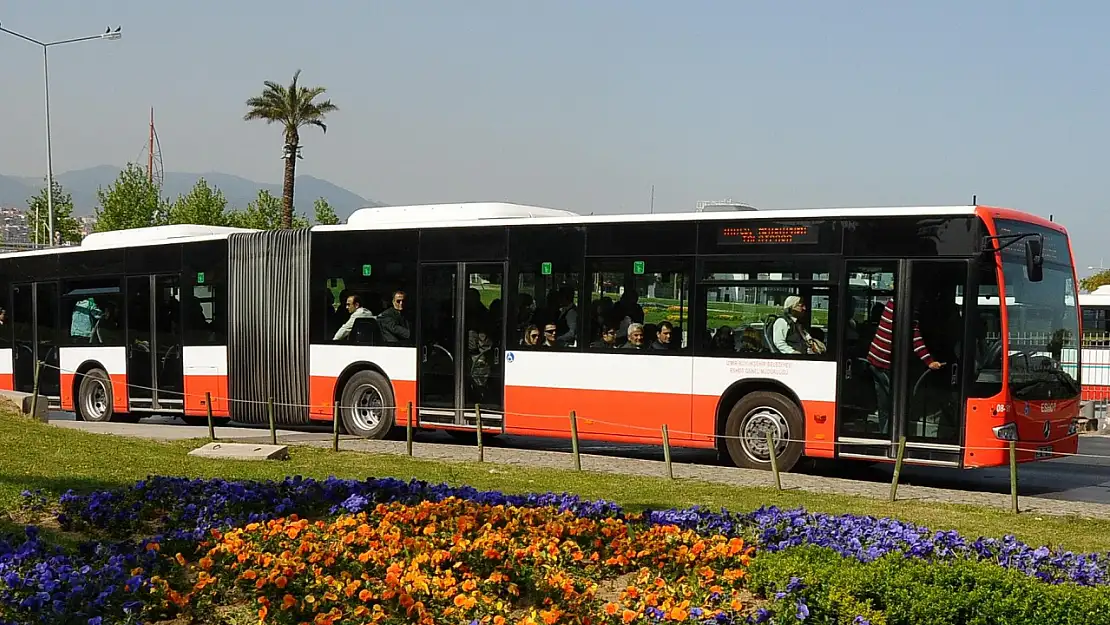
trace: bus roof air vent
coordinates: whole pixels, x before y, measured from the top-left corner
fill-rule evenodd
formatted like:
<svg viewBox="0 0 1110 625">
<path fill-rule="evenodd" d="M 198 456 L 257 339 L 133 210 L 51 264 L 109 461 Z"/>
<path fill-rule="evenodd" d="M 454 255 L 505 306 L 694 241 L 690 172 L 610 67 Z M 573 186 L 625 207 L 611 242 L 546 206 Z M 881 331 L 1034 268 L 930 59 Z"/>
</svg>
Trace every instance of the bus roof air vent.
<svg viewBox="0 0 1110 625">
<path fill-rule="evenodd" d="M 748 204 L 740 202 L 736 202 L 731 199 L 720 201 L 698 201 L 695 212 L 723 212 L 746 211 L 757 211 L 757 208 Z"/>
</svg>

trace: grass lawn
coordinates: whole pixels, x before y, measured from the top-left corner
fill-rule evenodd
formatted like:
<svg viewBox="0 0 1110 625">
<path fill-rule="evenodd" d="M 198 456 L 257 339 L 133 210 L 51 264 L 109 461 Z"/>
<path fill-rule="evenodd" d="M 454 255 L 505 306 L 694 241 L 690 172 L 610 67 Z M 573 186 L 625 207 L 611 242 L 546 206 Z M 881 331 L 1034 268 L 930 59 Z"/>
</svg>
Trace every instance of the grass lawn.
<svg viewBox="0 0 1110 625">
<path fill-rule="evenodd" d="M 1016 517 L 1000 510 L 909 501 L 890 503 L 863 498 L 757 488 L 741 488 L 697 482 L 555 470 L 533 470 L 489 464 L 446 464 L 391 455 L 377 455 L 299 447 L 292 447 L 290 460 L 282 462 L 219 461 L 189 457 L 187 452 L 204 441 L 164 443 L 69 430 L 29 421 L 4 408 L 0 410 L 0 511 L 17 507 L 23 490 L 41 489 L 49 495 L 58 495 L 71 488 L 81 490 L 121 487 L 152 474 L 265 480 L 297 475 L 323 478 L 332 475 L 347 478 L 385 477 L 412 478 L 514 492 L 570 491 L 586 497 L 611 499 L 628 509 L 687 507 L 695 504 L 744 512 L 764 505 L 803 506 L 812 511 L 892 516 L 938 529 L 955 529 L 968 536 L 1000 536 L 1010 533 L 1031 544 L 1061 545 L 1072 550 L 1110 551 L 1110 520 L 1087 520 L 1023 514 Z M 0 525 L 12 525 L 5 514 Z"/>
</svg>

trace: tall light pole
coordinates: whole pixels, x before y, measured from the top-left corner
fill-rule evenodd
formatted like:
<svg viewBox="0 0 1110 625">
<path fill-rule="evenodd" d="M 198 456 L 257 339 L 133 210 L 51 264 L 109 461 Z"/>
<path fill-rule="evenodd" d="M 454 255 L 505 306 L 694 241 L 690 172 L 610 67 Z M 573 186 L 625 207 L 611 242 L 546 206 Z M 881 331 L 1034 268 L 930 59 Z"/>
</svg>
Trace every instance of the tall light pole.
<svg viewBox="0 0 1110 625">
<path fill-rule="evenodd" d="M 45 99 L 45 115 L 47 158 L 47 181 L 48 227 L 49 245 L 53 245 L 55 237 L 54 228 L 53 193 L 52 158 L 52 150 L 50 116 L 48 52 L 50 47 L 72 43 L 95 40 L 119 40 L 122 36 L 120 26 L 112 30 L 110 26 L 104 33 L 96 35 L 54 41 L 44 42 L 13 31 L 5 28 L 0 23 L 0 31 L 41 47 L 43 51 Z M 39 243 L 40 222 L 38 213 L 36 208 L 35 246 Z"/>
</svg>

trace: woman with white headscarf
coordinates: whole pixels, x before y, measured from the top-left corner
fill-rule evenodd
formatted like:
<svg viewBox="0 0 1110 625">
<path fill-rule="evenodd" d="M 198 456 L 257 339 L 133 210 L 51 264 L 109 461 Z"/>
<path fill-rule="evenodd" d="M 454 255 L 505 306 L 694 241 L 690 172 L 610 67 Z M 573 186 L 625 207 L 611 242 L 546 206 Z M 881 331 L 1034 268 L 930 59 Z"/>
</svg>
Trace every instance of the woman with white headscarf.
<svg viewBox="0 0 1110 625">
<path fill-rule="evenodd" d="M 776 320 L 773 326 L 773 343 L 777 352 L 787 354 L 807 354 L 821 353 L 825 352 L 825 346 L 811 336 L 799 321 L 806 314 L 806 306 L 799 296 L 793 295 L 787 297 L 783 305 L 783 315 Z"/>
</svg>

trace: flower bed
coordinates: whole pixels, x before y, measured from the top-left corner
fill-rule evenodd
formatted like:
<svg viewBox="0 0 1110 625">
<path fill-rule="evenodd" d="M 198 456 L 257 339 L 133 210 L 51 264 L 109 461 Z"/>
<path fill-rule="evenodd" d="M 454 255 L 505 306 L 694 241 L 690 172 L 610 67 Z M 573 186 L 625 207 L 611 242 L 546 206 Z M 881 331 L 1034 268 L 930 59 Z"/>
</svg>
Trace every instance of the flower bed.
<svg viewBox="0 0 1110 625">
<path fill-rule="evenodd" d="M 280 482 L 241 482 L 153 477 L 122 490 L 64 494 L 55 505 L 28 493 L 28 513 L 54 512 L 60 528 L 99 539 L 71 553 L 46 545 L 31 528 L 26 538 L 0 542 L 0 618 L 22 623 L 102 623 L 168 617 L 179 611 L 204 614 L 228 604 L 253 611 L 264 623 L 499 623 L 765 622 L 770 619 L 870 623 L 932 622 L 916 597 L 944 598 L 929 587 L 981 602 L 996 596 L 1003 606 L 990 622 L 1019 623 L 1029 614 L 1003 600 L 1015 592 L 1054 603 L 1060 622 L 1091 622 L 1091 610 L 1110 613 L 1110 557 L 1027 546 L 1013 538 L 968 540 L 954 532 L 938 532 L 893 520 L 767 508 L 740 514 L 696 508 L 628 514 L 612 502 L 583 500 L 567 494 L 514 495 L 392 479 L 357 481 L 289 478 Z M 960 570 L 962 576 L 936 578 L 939 570 Z"/>
</svg>

